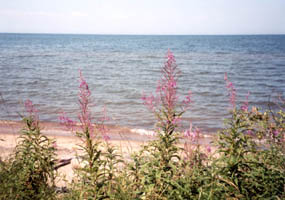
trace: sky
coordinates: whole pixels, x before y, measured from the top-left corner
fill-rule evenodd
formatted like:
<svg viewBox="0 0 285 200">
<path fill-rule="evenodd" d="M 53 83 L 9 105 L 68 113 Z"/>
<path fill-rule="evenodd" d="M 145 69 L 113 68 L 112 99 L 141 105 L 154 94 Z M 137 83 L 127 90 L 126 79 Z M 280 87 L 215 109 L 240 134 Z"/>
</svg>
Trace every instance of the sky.
<svg viewBox="0 0 285 200">
<path fill-rule="evenodd" d="M 181 34 L 185 35 L 210 34 L 285 34 L 285 0 L 0 0 L 0 32 L 19 33 L 63 33 L 86 34 Z"/>
</svg>

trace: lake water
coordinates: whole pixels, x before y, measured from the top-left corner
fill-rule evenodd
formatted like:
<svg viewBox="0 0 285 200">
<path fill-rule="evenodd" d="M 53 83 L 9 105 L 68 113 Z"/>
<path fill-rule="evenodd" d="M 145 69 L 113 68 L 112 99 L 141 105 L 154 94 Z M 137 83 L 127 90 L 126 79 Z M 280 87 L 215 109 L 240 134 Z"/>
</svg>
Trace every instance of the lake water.
<svg viewBox="0 0 285 200">
<path fill-rule="evenodd" d="M 164 64 L 168 48 L 174 53 L 179 68 L 182 73 L 179 82 L 179 92 L 182 98 L 191 89 L 194 102 L 189 110 L 184 116 L 184 126 L 192 121 L 194 125 L 206 132 L 212 132 L 223 126 L 223 119 L 227 116 L 229 109 L 228 93 L 225 87 L 224 75 L 227 71 L 229 79 L 234 83 L 237 90 L 237 99 L 239 104 L 245 100 L 246 93 L 250 92 L 249 103 L 266 109 L 269 105 L 273 106 L 277 95 L 285 93 L 285 35 L 231 36 L 140 36 L 118 35 L 69 35 L 47 34 L 2 34 L 0 36 L 0 91 L 2 98 L 0 108 L 0 120 L 20 120 L 19 113 L 23 113 L 23 100 L 30 99 L 36 104 L 40 112 L 40 119 L 46 121 L 57 121 L 59 113 L 63 111 L 69 114 L 72 118 L 76 118 L 78 105 L 77 103 L 79 70 L 80 68 L 91 89 L 94 105 L 93 110 L 95 118 L 104 105 L 106 105 L 108 115 L 111 119 L 110 124 L 133 128 L 152 129 L 155 121 L 153 116 L 142 103 L 141 97 L 143 92 L 147 93 L 155 92 L 156 84 L 161 74 L 161 68 Z"/>
</svg>

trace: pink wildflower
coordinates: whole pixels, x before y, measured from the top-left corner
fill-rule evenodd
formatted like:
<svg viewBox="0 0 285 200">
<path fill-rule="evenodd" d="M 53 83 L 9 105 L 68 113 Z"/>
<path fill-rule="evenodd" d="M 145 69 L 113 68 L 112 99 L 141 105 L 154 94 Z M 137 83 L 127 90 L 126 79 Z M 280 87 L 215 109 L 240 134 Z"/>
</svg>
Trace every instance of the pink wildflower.
<svg viewBox="0 0 285 200">
<path fill-rule="evenodd" d="M 181 118 L 176 117 L 172 120 L 172 124 L 177 125 L 179 125 L 181 121 Z"/>
<path fill-rule="evenodd" d="M 150 109 L 148 110 L 154 111 L 155 105 L 154 100 L 155 102 L 155 97 L 151 94 L 150 96 L 146 96 L 143 92 L 142 98 L 144 106 L 145 105 Z"/>
<path fill-rule="evenodd" d="M 193 92 L 189 91 L 187 96 L 186 96 L 184 101 L 183 102 L 185 108 L 183 109 L 186 110 L 188 108 L 191 103 L 193 103 L 192 98 L 192 93 Z"/>
<path fill-rule="evenodd" d="M 188 129 L 184 132 L 184 136 L 187 137 L 191 137 L 192 133 L 192 123 L 190 123 L 189 129 Z"/>
<path fill-rule="evenodd" d="M 168 115 L 167 120 L 175 123 L 179 121 L 175 117 L 175 109 L 177 106 L 178 99 L 177 92 L 177 83 L 179 71 L 178 72 L 176 61 L 174 56 L 169 49 L 167 55 L 167 60 L 164 65 L 162 69 L 162 78 L 158 82 L 155 95 L 152 94 L 148 96 L 144 94 L 142 96 L 143 103 L 153 112 L 157 115 L 160 121 L 162 121 L 161 112 L 163 110 L 167 111 L 164 114 Z M 188 108 L 185 106 L 191 103 L 191 93 L 190 91 L 186 98 L 183 102 L 183 112 Z M 163 124 L 165 122 L 161 122 Z"/>
<path fill-rule="evenodd" d="M 275 137 L 275 138 L 279 135 L 279 131 L 278 130 L 274 130 L 273 133 L 273 137 Z"/>
<path fill-rule="evenodd" d="M 93 124 L 92 121 L 90 107 L 90 101 L 91 93 L 89 89 L 89 87 L 80 70 L 79 69 L 80 76 L 79 93 L 78 93 L 80 112 L 78 113 L 78 117 L 79 121 L 81 124 L 81 128 L 83 135 L 78 135 L 82 140 L 86 142 L 86 141 L 94 138 L 95 137 L 95 133 L 101 133 L 102 138 L 106 141 L 107 141 L 111 138 L 107 135 L 108 130 L 104 124 L 104 122 L 109 120 L 109 117 L 107 117 L 106 112 L 106 108 L 104 105 L 103 112 L 103 116 L 98 119 L 98 124 L 96 123 Z M 67 117 L 65 113 L 62 113 L 60 117 L 59 118 L 60 122 L 65 125 L 68 129 L 72 129 L 73 131 L 73 127 L 77 124 L 69 118 Z"/>
<path fill-rule="evenodd" d="M 26 100 L 24 104 L 25 106 L 25 110 L 31 115 L 32 115 L 38 112 L 38 111 L 34 106 L 31 100 Z"/>
<path fill-rule="evenodd" d="M 178 98 L 176 94 L 177 90 L 177 74 L 176 69 L 177 67 L 175 59 L 173 55 L 169 50 L 168 52 L 167 59 L 168 59 L 166 63 L 165 64 L 165 68 L 164 66 L 163 71 L 164 75 L 161 81 L 161 84 L 160 89 L 161 87 L 160 93 L 161 99 L 163 104 L 167 106 L 167 108 L 172 109 L 173 109 L 175 105 Z"/>
<path fill-rule="evenodd" d="M 103 124 L 99 126 L 98 127 L 98 128 L 100 132 L 103 139 L 107 142 L 109 139 L 110 141 L 110 136 L 109 138 L 108 133 L 109 129 Z"/>
<path fill-rule="evenodd" d="M 167 59 L 167 60 L 162 70 L 163 76 L 161 80 L 158 83 L 156 90 L 156 98 L 152 95 L 148 97 L 144 96 L 143 95 L 144 104 L 149 106 L 148 107 L 153 111 L 154 111 L 156 105 L 154 104 L 157 102 L 161 102 L 164 107 L 168 109 L 174 109 L 176 102 L 178 98 L 176 94 L 177 88 L 177 75 L 178 75 L 176 62 L 174 57 L 172 53 L 168 50 Z"/>
<path fill-rule="evenodd" d="M 25 104 L 25 108 L 26 112 L 28 112 L 30 117 L 33 119 L 33 122 L 36 127 L 37 125 L 35 124 L 37 124 L 39 120 L 38 111 L 34 106 L 31 100 L 26 100 L 24 104 Z"/>
<path fill-rule="evenodd" d="M 58 145 L 57 147 L 57 144 L 55 140 L 53 143 L 53 148 L 56 149 L 57 149 Z"/>
<path fill-rule="evenodd" d="M 91 115 L 89 107 L 90 99 L 91 91 L 90 93 L 89 87 L 82 74 L 80 70 L 80 79 L 79 94 L 79 98 L 80 112 L 78 115 L 78 117 L 82 125 L 83 130 L 84 129 L 88 129 L 92 135 L 93 129 L 93 127 L 91 121 Z"/>
<path fill-rule="evenodd" d="M 246 133 L 251 136 L 254 136 L 254 134 L 252 130 L 247 130 L 247 132 Z"/>
<path fill-rule="evenodd" d="M 180 72 L 177 67 L 176 61 L 174 56 L 170 50 L 168 50 L 167 55 L 167 59 L 162 70 L 162 76 L 157 85 L 155 95 L 152 94 L 148 96 L 144 94 L 142 96 L 143 103 L 148 107 L 148 109 L 152 111 L 158 119 L 157 128 L 163 128 L 164 130 L 162 134 L 171 134 L 176 130 L 174 129 L 180 125 L 181 116 L 189 107 L 190 103 L 192 103 L 191 95 L 192 97 L 190 90 L 186 98 L 181 102 L 179 102 L 179 98 L 177 94 L 178 87 L 177 85 L 178 81 L 178 77 Z M 194 131 L 194 135 L 197 133 L 198 129 Z M 178 106 L 181 106 L 179 111 Z M 189 131 L 185 133 L 187 135 Z M 159 134 L 162 131 L 158 131 Z"/>
<path fill-rule="evenodd" d="M 110 139 L 111 138 L 107 135 L 103 135 L 103 138 L 107 143 Z"/>
<path fill-rule="evenodd" d="M 229 92 L 230 96 L 230 102 L 233 108 L 235 108 L 236 94 L 236 89 L 234 87 L 233 83 L 228 80 L 228 77 L 226 72 L 224 78 L 226 82 L 226 86 Z"/>
<path fill-rule="evenodd" d="M 184 133 L 184 137 L 192 142 L 197 142 L 199 137 L 200 131 L 197 127 L 195 130 L 191 130 L 193 129 L 192 124 L 191 122 L 189 128 L 190 129 L 187 129 Z"/>
<path fill-rule="evenodd" d="M 98 120 L 102 122 L 102 123 L 106 121 L 109 121 L 110 119 L 107 115 L 107 110 L 105 104 L 102 111 L 103 115 L 103 117 L 102 117 Z"/>
<path fill-rule="evenodd" d="M 211 151 L 211 146 L 209 145 L 206 146 L 206 151 L 209 153 L 211 153 L 212 149 Z"/>
<path fill-rule="evenodd" d="M 246 112 L 247 110 L 248 112 L 248 108 L 249 106 L 248 99 L 250 94 L 248 91 L 248 94 L 247 94 L 245 102 L 243 102 L 243 104 L 241 108 L 242 110 Z"/>
<path fill-rule="evenodd" d="M 59 120 L 61 125 L 65 125 L 68 130 L 73 130 L 74 126 L 75 126 L 75 122 L 68 117 L 67 117 L 65 112 L 61 112 L 63 113 L 59 116 Z"/>
</svg>

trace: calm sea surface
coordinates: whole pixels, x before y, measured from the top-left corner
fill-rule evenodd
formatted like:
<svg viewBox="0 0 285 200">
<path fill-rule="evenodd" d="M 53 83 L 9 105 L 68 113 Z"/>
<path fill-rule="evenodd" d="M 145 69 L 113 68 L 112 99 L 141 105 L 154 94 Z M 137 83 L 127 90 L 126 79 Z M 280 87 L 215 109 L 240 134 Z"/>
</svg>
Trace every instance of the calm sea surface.
<svg viewBox="0 0 285 200">
<path fill-rule="evenodd" d="M 191 89 L 194 102 L 191 108 L 184 116 L 186 125 L 190 120 L 204 131 L 211 132 L 223 126 L 223 119 L 228 116 L 229 104 L 223 73 L 228 72 L 229 79 L 233 82 L 237 90 L 238 102 L 242 103 L 248 91 L 250 92 L 249 103 L 267 109 L 269 104 L 273 107 L 277 94 L 285 94 L 285 35 L 235 36 L 132 36 L 110 35 L 68 35 L 46 34 L 0 34 L 0 91 L 2 98 L 0 108 L 0 119 L 20 120 L 19 113 L 23 113 L 23 101 L 30 98 L 37 106 L 40 111 L 40 119 L 47 121 L 57 121 L 59 113 L 64 111 L 75 119 L 77 115 L 78 75 L 78 70 L 81 69 L 91 89 L 94 102 L 93 112 L 95 117 L 100 116 L 96 114 L 106 105 L 108 115 L 112 120 L 108 123 L 134 128 L 153 129 L 154 119 L 152 115 L 142 103 L 141 97 L 143 92 L 147 93 L 155 92 L 156 84 L 160 77 L 160 70 L 164 63 L 168 48 L 174 53 L 179 67 L 182 72 L 179 84 L 179 91 L 182 97 Z"/>
</svg>

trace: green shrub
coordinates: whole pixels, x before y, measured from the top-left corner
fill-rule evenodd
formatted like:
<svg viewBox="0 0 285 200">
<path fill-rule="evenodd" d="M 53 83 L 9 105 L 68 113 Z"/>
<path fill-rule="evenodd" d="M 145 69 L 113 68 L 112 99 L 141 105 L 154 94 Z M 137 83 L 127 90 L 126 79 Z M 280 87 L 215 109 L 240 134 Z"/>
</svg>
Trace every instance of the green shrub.
<svg viewBox="0 0 285 200">
<path fill-rule="evenodd" d="M 284 198 L 285 180 L 285 172 L 284 168 L 285 164 L 284 143 L 284 114 L 281 110 L 278 115 L 274 115 L 273 112 L 267 112 L 261 113 L 254 106 L 250 112 L 247 106 L 238 109 L 234 106 L 232 113 L 231 118 L 226 121 L 226 128 L 219 133 L 216 143 L 217 147 L 218 158 L 213 160 L 212 169 L 213 182 L 205 189 L 203 194 L 205 198 L 214 199 L 279 199 Z"/>
<path fill-rule="evenodd" d="M 25 126 L 22 130 L 14 153 L 7 162 L 2 162 L 0 172 L 0 199 L 53 199 L 55 194 L 54 180 L 56 176 L 54 169 L 55 165 L 54 161 L 56 155 L 52 140 L 41 134 L 38 119 L 35 110 L 31 110 L 33 107 L 30 101 L 26 101 L 26 107 L 30 108 L 30 115 L 23 119 Z"/>
</svg>

